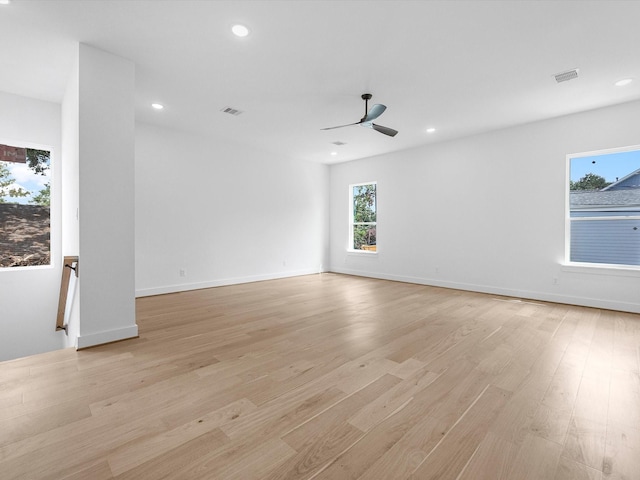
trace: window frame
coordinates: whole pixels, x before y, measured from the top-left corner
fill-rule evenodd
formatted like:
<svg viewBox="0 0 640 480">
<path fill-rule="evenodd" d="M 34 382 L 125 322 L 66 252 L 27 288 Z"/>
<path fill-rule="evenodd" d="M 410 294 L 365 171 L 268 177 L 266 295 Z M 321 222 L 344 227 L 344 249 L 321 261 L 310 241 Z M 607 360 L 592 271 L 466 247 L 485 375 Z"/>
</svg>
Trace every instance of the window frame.
<svg viewBox="0 0 640 480">
<path fill-rule="evenodd" d="M 640 215 L 605 215 L 586 217 L 571 217 L 571 191 L 570 187 L 571 175 L 571 160 L 578 158 L 599 156 L 636 151 L 640 151 L 640 145 L 629 145 L 631 146 L 620 147 L 584 152 L 568 154 L 566 156 L 565 195 L 565 243 L 563 267 L 569 271 L 587 269 L 591 270 L 595 273 L 602 272 L 610 272 L 615 270 L 620 272 L 626 271 L 635 276 L 640 272 L 640 265 L 592 262 L 579 262 L 571 260 L 571 244 L 572 226 L 574 222 L 612 220 L 636 220 L 640 221 Z"/>
<path fill-rule="evenodd" d="M 364 255 L 377 255 L 378 251 L 377 231 L 378 207 L 378 181 L 368 181 L 366 182 L 354 183 L 349 185 L 349 205 L 348 228 L 348 241 L 347 252 Z M 375 202 L 376 222 L 354 222 L 354 187 L 364 186 L 366 185 L 375 185 Z M 354 248 L 354 227 L 357 225 L 374 225 L 376 228 L 376 250 L 372 251 L 371 250 L 357 249 Z"/>
<path fill-rule="evenodd" d="M 56 150 L 53 145 L 21 140 L 14 138 L 0 137 L 0 144 L 11 146 L 19 146 L 22 148 L 49 151 L 49 175 L 50 193 L 49 216 L 49 257 L 50 263 L 45 265 L 37 265 L 6 267 L 0 267 L 0 276 L 4 272 L 13 272 L 36 271 L 49 270 L 54 269 L 57 261 L 55 252 L 57 243 L 55 233 L 55 229 L 58 224 L 58 219 L 55 214 L 57 202 L 57 196 L 56 167 L 57 159 Z"/>
</svg>

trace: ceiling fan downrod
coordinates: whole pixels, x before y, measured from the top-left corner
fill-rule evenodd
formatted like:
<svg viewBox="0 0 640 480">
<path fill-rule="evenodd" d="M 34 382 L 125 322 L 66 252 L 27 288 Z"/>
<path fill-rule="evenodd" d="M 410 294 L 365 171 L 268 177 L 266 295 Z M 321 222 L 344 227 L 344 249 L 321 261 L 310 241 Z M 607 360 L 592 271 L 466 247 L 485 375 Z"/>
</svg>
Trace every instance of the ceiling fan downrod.
<svg viewBox="0 0 640 480">
<path fill-rule="evenodd" d="M 366 94 L 362 94 L 361 97 L 365 102 L 365 113 L 361 121 L 364 121 L 368 114 L 368 99 L 369 101 L 372 97 L 372 94 L 368 93 L 364 93 Z"/>
</svg>

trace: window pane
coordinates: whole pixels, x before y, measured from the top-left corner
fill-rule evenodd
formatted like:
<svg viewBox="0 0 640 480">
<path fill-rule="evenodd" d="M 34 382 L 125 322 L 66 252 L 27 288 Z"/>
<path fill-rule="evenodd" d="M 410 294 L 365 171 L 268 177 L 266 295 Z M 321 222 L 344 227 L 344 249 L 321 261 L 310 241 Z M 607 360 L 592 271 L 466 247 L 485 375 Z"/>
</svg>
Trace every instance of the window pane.
<svg viewBox="0 0 640 480">
<path fill-rule="evenodd" d="M 370 184 L 366 185 L 353 186 L 353 219 L 354 223 L 371 222 L 376 222 L 376 184 Z"/>
<path fill-rule="evenodd" d="M 0 156 L 6 160 L 0 161 L 0 267 L 50 265 L 50 155 L 48 151 L 0 145 Z"/>
<path fill-rule="evenodd" d="M 570 158 L 570 216 L 571 220 L 570 261 L 579 262 L 630 265 L 640 265 L 640 220 L 627 218 L 640 216 L 640 149 L 621 152 L 607 153 L 585 157 Z"/>
<path fill-rule="evenodd" d="M 353 235 L 354 243 L 353 248 L 356 250 L 361 250 L 376 251 L 376 225 L 353 225 Z"/>
<path fill-rule="evenodd" d="M 572 222 L 571 251 L 571 261 L 578 262 L 598 263 L 628 265 L 640 265 L 640 244 L 639 240 L 640 224 L 640 219 L 613 219 L 611 220 L 589 220 Z"/>
</svg>

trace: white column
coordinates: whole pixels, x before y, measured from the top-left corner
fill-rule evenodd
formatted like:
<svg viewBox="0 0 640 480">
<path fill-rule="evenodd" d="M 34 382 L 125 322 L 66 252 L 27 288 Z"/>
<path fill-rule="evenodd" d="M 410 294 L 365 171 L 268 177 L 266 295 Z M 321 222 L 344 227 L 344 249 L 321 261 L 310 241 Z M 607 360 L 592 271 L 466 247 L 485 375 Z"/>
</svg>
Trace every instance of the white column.
<svg viewBox="0 0 640 480">
<path fill-rule="evenodd" d="M 131 61 L 80 43 L 78 59 L 78 138 L 79 218 L 78 227 L 79 281 L 79 317 L 77 347 L 81 348 L 138 336 L 135 320 L 134 247 L 134 139 L 135 130 L 134 107 L 134 65 Z"/>
</svg>

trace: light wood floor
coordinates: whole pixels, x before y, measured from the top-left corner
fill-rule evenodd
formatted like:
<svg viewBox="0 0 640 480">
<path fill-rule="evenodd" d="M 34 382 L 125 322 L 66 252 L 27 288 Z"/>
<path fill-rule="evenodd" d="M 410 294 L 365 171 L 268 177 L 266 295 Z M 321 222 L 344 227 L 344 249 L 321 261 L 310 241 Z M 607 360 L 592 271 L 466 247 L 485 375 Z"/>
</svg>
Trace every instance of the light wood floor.
<svg viewBox="0 0 640 480">
<path fill-rule="evenodd" d="M 332 274 L 324 274 L 138 299 L 136 303 L 141 338 L 78 352 L 66 350 L 0 363 L 0 477 L 4 479 L 266 479 L 412 479 L 491 480 L 640 479 L 640 321 L 638 315 L 538 302 L 524 302 L 488 295 Z"/>
</svg>

